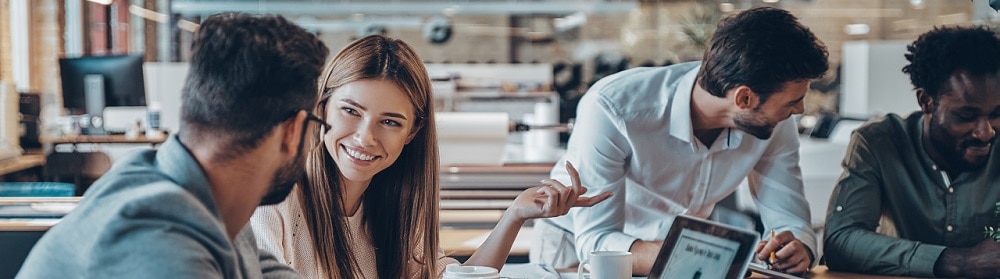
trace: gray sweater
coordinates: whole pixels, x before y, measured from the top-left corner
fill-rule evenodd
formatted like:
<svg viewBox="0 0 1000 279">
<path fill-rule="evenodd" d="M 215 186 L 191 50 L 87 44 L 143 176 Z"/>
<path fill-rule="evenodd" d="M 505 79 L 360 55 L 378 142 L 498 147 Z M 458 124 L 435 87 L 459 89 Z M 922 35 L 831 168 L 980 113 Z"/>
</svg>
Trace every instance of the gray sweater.
<svg viewBox="0 0 1000 279">
<path fill-rule="evenodd" d="M 290 268 L 280 263 L 269 253 L 258 249 L 250 226 L 246 226 L 232 243 L 228 238 L 214 202 L 208 181 L 199 164 L 174 135 L 157 150 L 146 150 L 134 153 L 120 161 L 88 190 L 80 204 L 42 237 L 30 253 L 16 278 L 301 278 Z"/>
</svg>

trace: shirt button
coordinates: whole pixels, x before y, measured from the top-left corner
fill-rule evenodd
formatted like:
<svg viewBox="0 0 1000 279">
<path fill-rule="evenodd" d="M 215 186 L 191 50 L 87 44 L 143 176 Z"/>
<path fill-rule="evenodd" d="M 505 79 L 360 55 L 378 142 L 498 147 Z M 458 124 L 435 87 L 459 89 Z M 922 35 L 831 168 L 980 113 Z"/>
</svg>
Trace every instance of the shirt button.
<svg viewBox="0 0 1000 279">
<path fill-rule="evenodd" d="M 948 190 L 949 193 L 954 193 L 954 189 L 953 187 L 949 187 Z"/>
<path fill-rule="evenodd" d="M 936 165 L 932 165 L 932 169 L 936 171 L 937 169 L 938 171 L 938 167 Z"/>
<path fill-rule="evenodd" d="M 843 210 L 843 207 L 841 206 L 837 206 L 836 208 L 836 212 L 837 210 L 838 212 Z"/>
<path fill-rule="evenodd" d="M 952 230 L 953 232 L 953 226 L 949 225 L 946 227 L 947 231 L 951 232 Z"/>
</svg>

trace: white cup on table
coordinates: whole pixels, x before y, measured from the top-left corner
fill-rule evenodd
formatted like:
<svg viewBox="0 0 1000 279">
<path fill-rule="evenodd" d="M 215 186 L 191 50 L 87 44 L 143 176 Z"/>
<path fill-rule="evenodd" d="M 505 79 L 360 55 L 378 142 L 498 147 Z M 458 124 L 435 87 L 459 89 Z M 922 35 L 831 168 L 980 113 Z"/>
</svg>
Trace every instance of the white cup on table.
<svg viewBox="0 0 1000 279">
<path fill-rule="evenodd" d="M 632 253 L 625 251 L 595 251 L 590 253 L 590 257 L 579 264 L 578 271 L 578 278 L 583 278 L 584 273 L 583 271 L 585 267 L 590 271 L 590 279 L 615 279 L 632 278 Z"/>
<path fill-rule="evenodd" d="M 443 279 L 499 279 L 499 271 L 495 268 L 483 266 L 463 266 L 456 264 L 451 264 L 447 266 L 443 275 Z"/>
</svg>

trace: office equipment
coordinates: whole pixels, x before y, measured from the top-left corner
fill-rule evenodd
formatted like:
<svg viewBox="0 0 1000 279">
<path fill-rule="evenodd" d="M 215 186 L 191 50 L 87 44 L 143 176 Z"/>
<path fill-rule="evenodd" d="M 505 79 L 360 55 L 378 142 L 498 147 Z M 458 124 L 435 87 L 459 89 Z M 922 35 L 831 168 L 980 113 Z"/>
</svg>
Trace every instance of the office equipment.
<svg viewBox="0 0 1000 279">
<path fill-rule="evenodd" d="M 43 170 L 43 177 L 50 181 L 65 181 L 72 182 L 76 187 L 75 195 L 80 196 L 88 189 L 90 185 L 111 168 L 112 162 L 110 158 L 106 153 L 100 152 L 70 152 L 66 153 L 58 152 L 53 152 L 47 155 L 46 160 Z"/>
<path fill-rule="evenodd" d="M 20 130 L 20 144 L 22 148 L 40 148 L 42 144 L 38 141 L 40 121 L 41 105 L 40 95 L 36 93 L 21 93 L 19 96 Z"/>
<path fill-rule="evenodd" d="M 510 122 L 506 113 L 453 113 L 439 112 L 436 116 L 436 123 L 439 143 L 440 161 L 441 166 L 460 165 L 502 165 Z"/>
<path fill-rule="evenodd" d="M 110 135 L 124 135 L 128 131 L 133 129 L 138 122 L 140 127 L 146 127 L 149 125 L 147 115 L 147 107 L 125 106 L 119 107 L 106 107 L 103 112 L 104 118 L 104 130 Z"/>
<path fill-rule="evenodd" d="M 140 55 L 130 56 L 91 56 L 76 58 L 63 58 L 59 60 L 63 91 L 63 105 L 71 115 L 87 114 L 93 117 L 92 132 L 101 133 L 103 111 L 105 107 L 126 106 L 146 106 L 146 100 L 142 63 L 144 58 Z"/>
<path fill-rule="evenodd" d="M 651 269 L 649 279 L 672 278 L 742 278 L 747 268 L 759 239 L 756 233 L 718 223 L 682 215 L 678 215 L 674 220 L 655 261 Z"/>
<path fill-rule="evenodd" d="M 759 274 L 765 275 L 770 278 L 791 279 L 801 279 L 801 277 L 796 276 L 769 269 L 764 264 L 751 262 L 749 265 L 749 270 Z"/>
</svg>

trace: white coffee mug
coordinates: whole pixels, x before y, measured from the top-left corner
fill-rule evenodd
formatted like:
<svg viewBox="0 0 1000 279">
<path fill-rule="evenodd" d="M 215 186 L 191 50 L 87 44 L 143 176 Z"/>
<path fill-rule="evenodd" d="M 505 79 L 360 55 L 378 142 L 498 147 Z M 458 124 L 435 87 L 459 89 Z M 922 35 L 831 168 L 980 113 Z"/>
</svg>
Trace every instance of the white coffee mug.
<svg viewBox="0 0 1000 279">
<path fill-rule="evenodd" d="M 585 266 L 589 266 L 590 276 L 591 279 L 615 279 L 632 278 L 632 253 L 625 251 L 595 251 L 590 253 L 590 257 L 579 264 L 578 271 L 578 278 L 583 278 L 584 270 Z"/>
<path fill-rule="evenodd" d="M 443 279 L 499 279 L 499 273 L 497 269 L 491 267 L 481 266 L 463 266 L 456 264 L 451 264 L 447 266 L 443 275 Z"/>
</svg>

